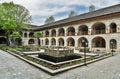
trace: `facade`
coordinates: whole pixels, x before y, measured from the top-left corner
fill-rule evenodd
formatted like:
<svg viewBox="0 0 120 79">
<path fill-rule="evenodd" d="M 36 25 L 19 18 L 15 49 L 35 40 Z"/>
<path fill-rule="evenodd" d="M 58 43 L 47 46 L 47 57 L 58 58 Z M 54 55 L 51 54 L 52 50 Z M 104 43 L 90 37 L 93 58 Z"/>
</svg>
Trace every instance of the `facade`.
<svg viewBox="0 0 120 79">
<path fill-rule="evenodd" d="M 120 51 L 120 15 L 120 4 L 118 5 L 117 5 L 109 7 L 94 11 L 83 14 L 68 18 L 58 21 L 48 24 L 43 25 L 39 27 L 36 27 L 32 26 L 29 31 L 27 30 L 23 30 L 22 36 L 22 45 L 37 45 L 38 43 L 38 40 L 33 36 L 34 32 L 39 31 L 41 31 L 43 34 L 43 36 L 38 39 L 40 39 L 40 43 L 39 44 L 42 46 L 65 46 L 72 47 L 77 49 L 78 48 L 83 49 L 83 46 L 82 39 L 85 39 L 87 44 L 87 49 L 88 47 L 89 51 L 94 51 L 99 50 L 106 51 L 110 51 L 112 48 L 117 51 Z M 1 36 L 0 39 L 1 41 Z M 3 38 L 2 40 L 4 40 Z"/>
</svg>

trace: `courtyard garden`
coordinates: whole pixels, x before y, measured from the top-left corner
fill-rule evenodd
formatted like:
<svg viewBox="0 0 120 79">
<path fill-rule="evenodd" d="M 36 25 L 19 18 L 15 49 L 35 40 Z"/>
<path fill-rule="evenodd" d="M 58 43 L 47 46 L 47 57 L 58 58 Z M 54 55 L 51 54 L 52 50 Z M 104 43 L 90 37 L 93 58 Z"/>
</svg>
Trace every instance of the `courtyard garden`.
<svg viewBox="0 0 120 79">
<path fill-rule="evenodd" d="M 107 58 L 112 56 L 112 53 L 110 52 L 106 52 L 108 53 L 104 52 L 100 53 L 100 51 L 97 52 L 101 54 L 88 55 L 91 54 L 92 54 L 92 52 L 88 54 L 86 54 L 86 58 L 85 59 L 84 54 L 76 53 L 74 53 L 73 48 L 57 47 L 48 47 L 44 46 L 39 48 L 27 46 L 19 46 L 15 47 L 5 46 L 0 46 L 0 49 L 4 50 L 15 56 L 16 56 L 21 59 L 35 66 L 36 66 L 41 69 L 51 74 L 55 74 L 61 72 L 71 69 L 82 66 L 95 62 L 99 60 Z M 40 52 L 40 50 L 45 50 L 42 52 Z M 37 53 L 33 53 L 36 51 L 38 51 Z M 28 52 L 28 53 L 24 53 L 24 52 Z M 30 51 L 32 53 L 29 53 Z"/>
</svg>

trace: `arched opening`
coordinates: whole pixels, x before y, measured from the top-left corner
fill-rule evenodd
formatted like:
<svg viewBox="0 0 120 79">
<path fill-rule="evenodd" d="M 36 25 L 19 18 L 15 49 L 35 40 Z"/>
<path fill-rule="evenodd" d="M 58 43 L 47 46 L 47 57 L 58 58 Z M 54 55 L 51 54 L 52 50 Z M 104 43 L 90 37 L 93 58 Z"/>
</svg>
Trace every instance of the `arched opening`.
<svg viewBox="0 0 120 79">
<path fill-rule="evenodd" d="M 110 42 L 110 49 L 117 49 L 117 41 L 115 39 L 111 39 Z"/>
<path fill-rule="evenodd" d="M 75 46 L 75 42 L 73 38 L 68 38 L 67 41 L 67 46 Z"/>
<path fill-rule="evenodd" d="M 65 34 L 65 32 L 63 28 L 60 28 L 58 31 L 58 36 L 64 36 Z"/>
<path fill-rule="evenodd" d="M 56 36 L 56 30 L 52 30 L 51 32 L 51 36 L 54 37 Z"/>
<path fill-rule="evenodd" d="M 27 37 L 27 33 L 24 33 L 24 37 Z"/>
<path fill-rule="evenodd" d="M 55 38 L 52 38 L 51 41 L 51 45 L 56 45 L 56 42 Z"/>
<path fill-rule="evenodd" d="M 88 47 L 88 42 L 87 38 L 83 37 L 82 37 L 78 39 L 78 47 L 84 47 L 84 44 L 82 43 L 83 39 L 85 40 L 87 44 L 86 47 Z"/>
<path fill-rule="evenodd" d="M 67 30 L 67 35 L 70 36 L 74 36 L 75 35 L 75 31 L 74 27 L 69 27 Z"/>
<path fill-rule="evenodd" d="M 28 44 L 34 44 L 35 43 L 34 39 L 29 39 Z"/>
<path fill-rule="evenodd" d="M 3 37 L 0 37 L 0 44 L 7 44 L 7 39 Z"/>
<path fill-rule="evenodd" d="M 45 45 L 49 45 L 49 40 L 47 39 L 45 39 Z"/>
<path fill-rule="evenodd" d="M 88 35 L 88 27 L 85 25 L 81 25 L 78 29 L 78 35 Z"/>
<path fill-rule="evenodd" d="M 21 46 L 22 44 L 22 39 L 20 38 L 16 38 L 15 40 L 15 44 Z"/>
<path fill-rule="evenodd" d="M 41 41 L 38 37 L 37 40 L 38 46 L 40 46 L 41 45 Z"/>
<path fill-rule="evenodd" d="M 64 39 L 63 38 L 59 38 L 58 40 L 59 44 L 59 46 L 64 46 Z"/>
<path fill-rule="evenodd" d="M 29 37 L 34 37 L 34 32 L 30 32 L 29 35 Z"/>
<path fill-rule="evenodd" d="M 95 23 L 92 27 L 92 34 L 105 34 L 106 32 L 105 33 L 106 29 L 105 31 L 106 27 L 105 24 L 100 22 Z"/>
<path fill-rule="evenodd" d="M 49 37 L 49 31 L 45 31 L 45 37 Z"/>
<path fill-rule="evenodd" d="M 100 37 L 95 37 L 92 41 L 92 47 L 95 48 L 106 48 L 106 43 L 104 38 Z"/>
<path fill-rule="evenodd" d="M 110 26 L 110 33 L 116 33 L 117 31 L 117 25 L 115 23 L 111 23 Z"/>
<path fill-rule="evenodd" d="M 5 32 L 6 33 L 4 30 L 0 29 L 0 36 L 5 36 Z"/>
</svg>

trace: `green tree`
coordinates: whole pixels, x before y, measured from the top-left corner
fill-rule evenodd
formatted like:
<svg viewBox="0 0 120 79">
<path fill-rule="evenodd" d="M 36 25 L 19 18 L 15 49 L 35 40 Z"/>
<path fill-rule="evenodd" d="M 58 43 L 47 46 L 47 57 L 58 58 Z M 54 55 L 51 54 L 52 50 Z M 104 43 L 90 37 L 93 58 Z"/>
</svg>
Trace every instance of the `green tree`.
<svg viewBox="0 0 120 79">
<path fill-rule="evenodd" d="M 75 15 L 77 14 L 73 11 L 71 11 L 69 15 L 69 17 L 77 16 Z"/>
<path fill-rule="evenodd" d="M 55 20 L 53 16 L 48 17 L 45 21 L 45 24 L 48 24 L 54 22 Z"/>
<path fill-rule="evenodd" d="M 1 4 L 0 5 L 0 28 L 6 31 L 7 41 L 8 39 L 8 44 L 10 44 L 11 46 L 10 34 L 15 31 L 19 31 L 18 32 L 22 31 L 23 28 L 28 28 L 28 25 L 31 21 L 31 17 L 29 12 L 28 9 L 27 9 L 23 6 L 16 4 L 15 4 L 12 2 L 8 3 L 6 2 Z"/>
<path fill-rule="evenodd" d="M 14 31 L 10 36 L 10 38 L 14 47 L 15 46 L 18 44 L 18 41 L 16 41 L 17 38 L 21 39 L 21 36 L 19 32 Z M 16 45 L 16 43 L 17 43 L 17 44 Z"/>
<path fill-rule="evenodd" d="M 38 39 L 42 36 L 42 32 L 34 32 L 34 37 L 36 37 L 38 41 L 38 45 L 40 45 L 40 40 Z"/>
</svg>

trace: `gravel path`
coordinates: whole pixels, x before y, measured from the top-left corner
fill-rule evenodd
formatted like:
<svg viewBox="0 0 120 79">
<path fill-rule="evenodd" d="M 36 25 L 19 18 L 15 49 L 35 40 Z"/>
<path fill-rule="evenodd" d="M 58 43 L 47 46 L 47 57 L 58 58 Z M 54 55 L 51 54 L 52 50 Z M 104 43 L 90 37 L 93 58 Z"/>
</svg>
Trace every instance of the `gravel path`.
<svg viewBox="0 0 120 79">
<path fill-rule="evenodd" d="M 97 62 L 90 64 L 87 66 L 85 66 L 77 68 L 61 73 L 54 76 L 52 76 L 39 69 L 38 69 L 35 67 L 15 57 L 1 50 L 0 51 L 0 79 L 120 79 L 120 54 L 114 56 Z"/>
</svg>

